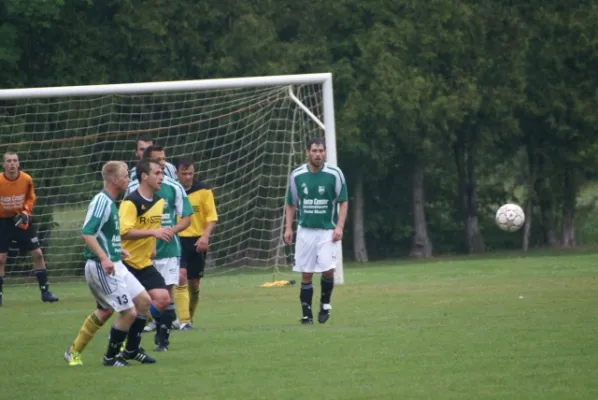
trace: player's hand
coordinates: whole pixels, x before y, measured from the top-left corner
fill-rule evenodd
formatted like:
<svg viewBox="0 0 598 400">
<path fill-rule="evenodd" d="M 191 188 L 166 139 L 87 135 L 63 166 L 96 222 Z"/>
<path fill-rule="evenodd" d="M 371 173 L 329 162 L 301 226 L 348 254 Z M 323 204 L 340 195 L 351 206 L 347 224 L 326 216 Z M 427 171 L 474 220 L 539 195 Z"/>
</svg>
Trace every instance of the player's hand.
<svg viewBox="0 0 598 400">
<path fill-rule="evenodd" d="M 100 261 L 105 274 L 106 274 L 106 276 L 114 274 L 114 265 L 112 261 L 109 259 L 107 258 Z"/>
<path fill-rule="evenodd" d="M 284 242 L 288 245 L 292 244 L 293 236 L 293 231 L 289 229 L 286 229 L 284 233 L 283 238 Z"/>
<path fill-rule="evenodd" d="M 29 225 L 29 217 L 27 213 L 23 212 L 21 212 L 14 217 L 15 227 L 18 227 L 22 229 L 27 229 Z"/>
<path fill-rule="evenodd" d="M 197 252 L 207 252 L 209 245 L 209 239 L 206 237 L 201 236 L 197 241 L 196 240 L 195 247 Z"/>
<path fill-rule="evenodd" d="M 344 229 L 337 227 L 333 230 L 332 237 L 332 241 L 335 242 L 342 240 L 343 234 L 343 230 Z"/>
<path fill-rule="evenodd" d="M 154 230 L 154 238 L 162 240 L 169 243 L 172 238 L 173 234 L 172 229 L 163 227 Z"/>
<path fill-rule="evenodd" d="M 122 259 L 126 259 L 130 257 L 130 253 L 124 249 L 121 250 L 121 255 Z"/>
</svg>

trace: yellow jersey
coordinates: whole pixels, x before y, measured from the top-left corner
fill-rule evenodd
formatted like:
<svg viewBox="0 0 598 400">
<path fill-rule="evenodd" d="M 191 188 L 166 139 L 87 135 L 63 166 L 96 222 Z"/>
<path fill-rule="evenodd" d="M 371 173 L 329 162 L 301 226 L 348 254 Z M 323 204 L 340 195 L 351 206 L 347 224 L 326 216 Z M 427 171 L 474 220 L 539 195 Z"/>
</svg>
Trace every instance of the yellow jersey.
<svg viewBox="0 0 598 400">
<path fill-rule="evenodd" d="M 202 182 L 193 182 L 192 186 L 186 192 L 194 212 L 191 216 L 191 222 L 189 227 L 179 233 L 179 237 L 198 237 L 202 236 L 208 223 L 218 221 L 218 215 L 216 209 L 213 193 L 210 187 L 206 184 Z"/>
<path fill-rule="evenodd" d="M 127 196 L 120 204 L 119 211 L 120 233 L 121 237 L 125 235 L 132 229 L 151 230 L 160 228 L 164 207 L 164 200 L 157 195 L 151 200 L 146 199 L 136 190 Z M 136 269 L 143 269 L 152 265 L 151 255 L 155 251 L 156 245 L 156 240 L 153 236 L 140 239 L 130 240 L 122 239 L 122 248 L 128 252 L 130 256 L 123 260 L 129 266 Z"/>
</svg>

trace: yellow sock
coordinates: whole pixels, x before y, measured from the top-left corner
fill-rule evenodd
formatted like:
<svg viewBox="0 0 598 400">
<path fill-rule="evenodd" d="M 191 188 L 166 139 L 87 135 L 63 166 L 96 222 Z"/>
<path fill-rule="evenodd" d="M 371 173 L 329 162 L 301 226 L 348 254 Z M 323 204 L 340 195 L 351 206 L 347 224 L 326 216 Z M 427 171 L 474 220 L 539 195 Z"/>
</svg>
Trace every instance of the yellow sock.
<svg viewBox="0 0 598 400">
<path fill-rule="evenodd" d="M 199 298 L 200 293 L 199 289 L 195 292 L 191 291 L 191 289 L 189 289 L 189 306 L 190 318 L 192 321 L 198 306 Z"/>
<path fill-rule="evenodd" d="M 72 345 L 72 350 L 76 352 L 82 352 L 87 345 L 93 338 L 98 330 L 103 326 L 104 322 L 100 321 L 94 313 L 93 313 L 87 317 L 85 321 L 81 327 L 78 335 Z"/>
<path fill-rule="evenodd" d="M 191 321 L 189 302 L 189 296 L 188 285 L 178 286 L 177 284 L 174 297 L 176 309 L 176 311 L 178 318 L 181 323 L 187 323 Z"/>
</svg>

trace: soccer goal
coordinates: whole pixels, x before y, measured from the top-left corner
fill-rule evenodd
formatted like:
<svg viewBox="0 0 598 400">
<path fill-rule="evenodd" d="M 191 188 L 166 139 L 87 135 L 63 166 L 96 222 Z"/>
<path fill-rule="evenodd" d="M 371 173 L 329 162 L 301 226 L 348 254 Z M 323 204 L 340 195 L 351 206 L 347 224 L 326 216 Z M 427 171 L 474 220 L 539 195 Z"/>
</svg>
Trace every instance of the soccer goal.
<svg viewBox="0 0 598 400">
<path fill-rule="evenodd" d="M 102 188 L 100 168 L 107 160 L 122 160 L 134 166 L 134 150 L 138 136 L 147 135 L 166 148 L 169 162 L 181 157 L 191 157 L 195 162 L 198 177 L 213 187 L 220 219 L 213 237 L 207 267 L 207 275 L 245 268 L 263 268 L 283 273 L 290 272 L 293 250 L 282 242 L 284 203 L 288 175 L 293 168 L 305 161 L 305 143 L 309 137 L 322 136 L 326 137 L 328 164 L 337 165 L 332 77 L 330 73 L 315 74 L 124 84 L 0 90 L 0 152 L 14 151 L 20 155 L 21 169 L 33 176 L 38 198 L 34 212 L 34 220 L 52 276 L 77 277 L 83 272 L 82 247 L 79 232 L 86 206 L 95 192 Z M 7 277 L 26 277 L 31 269 L 30 260 L 11 251 L 7 268 Z M 336 281 L 340 284 L 344 281 L 341 256 Z"/>
</svg>

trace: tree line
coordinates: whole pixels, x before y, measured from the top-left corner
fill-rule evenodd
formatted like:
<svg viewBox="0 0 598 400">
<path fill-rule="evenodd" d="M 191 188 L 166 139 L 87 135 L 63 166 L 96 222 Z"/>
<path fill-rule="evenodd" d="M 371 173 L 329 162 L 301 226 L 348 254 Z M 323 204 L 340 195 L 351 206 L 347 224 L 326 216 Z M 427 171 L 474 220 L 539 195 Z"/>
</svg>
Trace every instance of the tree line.
<svg viewBox="0 0 598 400">
<path fill-rule="evenodd" d="M 297 2 L 262 0 L 234 1 L 147 0 L 98 1 L 90 0 L 7 0 L 0 5 L 0 85 L 5 88 L 135 82 L 323 72 L 333 72 L 339 161 L 349 184 L 351 206 L 345 245 L 347 254 L 359 260 L 407 255 L 422 257 L 446 253 L 480 253 L 490 250 L 550 245 L 574 246 L 579 243 L 577 226 L 593 207 L 579 205 L 580 191 L 595 179 L 598 148 L 596 126 L 598 47 L 598 15 L 594 2 L 530 1 L 526 2 L 434 0 L 426 2 L 408 0 L 363 2 L 355 0 Z M 524 230 L 515 234 L 500 233 L 493 225 L 494 210 L 508 200 L 521 204 L 528 216 Z M 10 140 L 2 129 L 2 141 Z"/>
</svg>

